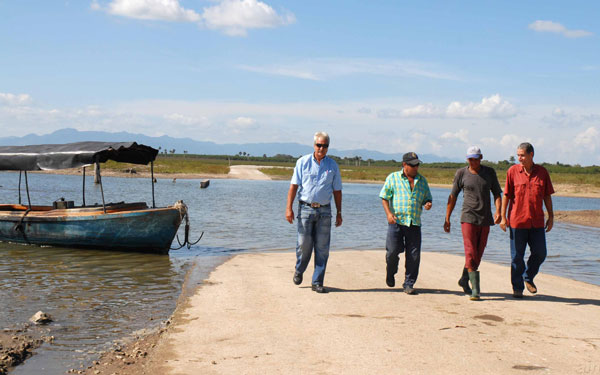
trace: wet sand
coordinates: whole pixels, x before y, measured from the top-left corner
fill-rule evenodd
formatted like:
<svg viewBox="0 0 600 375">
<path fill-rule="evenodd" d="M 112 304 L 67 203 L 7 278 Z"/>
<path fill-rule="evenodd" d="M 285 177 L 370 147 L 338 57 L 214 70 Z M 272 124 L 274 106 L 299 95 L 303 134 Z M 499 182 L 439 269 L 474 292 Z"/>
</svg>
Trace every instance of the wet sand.
<svg viewBox="0 0 600 375">
<path fill-rule="evenodd" d="M 579 373 L 600 368 L 599 350 L 600 342 L 600 287 L 542 273 L 536 279 L 538 295 L 527 294 L 523 300 L 512 299 L 509 268 L 485 262 L 481 266 L 482 302 L 469 301 L 456 284 L 463 265 L 463 257 L 436 253 L 423 253 L 416 295 L 406 295 L 401 288 L 388 288 L 385 284 L 384 251 L 339 251 L 331 253 L 326 280 L 329 294 L 317 294 L 310 289 L 310 268 L 301 287 L 292 284 L 294 253 L 257 253 L 237 255 L 217 268 L 196 292 L 184 305 L 179 306 L 168 329 L 150 338 L 150 343 L 136 342 L 128 349 L 136 360 L 128 359 L 121 354 L 109 353 L 87 374 L 267 374 L 308 373 L 339 374 L 390 373 L 453 374 L 457 373 L 518 374 L 528 370 L 539 370 L 546 373 Z M 142 354 L 136 357 L 132 350 L 135 345 Z"/>
<path fill-rule="evenodd" d="M 13 330 L 6 329 L 0 332 L 0 375 L 4 375 L 12 368 L 20 364 L 32 355 L 35 349 L 43 344 L 43 339 L 33 337 L 25 332 L 26 330 L 15 329 Z M 51 341 L 51 338 L 43 338 L 47 341 Z"/>
<path fill-rule="evenodd" d="M 600 210 L 581 210 L 579 211 L 555 211 L 555 220 L 580 225 L 596 227 L 600 227 Z"/>
</svg>

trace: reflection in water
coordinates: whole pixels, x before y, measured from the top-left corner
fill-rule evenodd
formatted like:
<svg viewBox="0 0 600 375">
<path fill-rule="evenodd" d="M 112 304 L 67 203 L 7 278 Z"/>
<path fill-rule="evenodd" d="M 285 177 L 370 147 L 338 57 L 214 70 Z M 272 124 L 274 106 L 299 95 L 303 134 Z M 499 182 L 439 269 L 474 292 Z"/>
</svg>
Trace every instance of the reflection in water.
<svg viewBox="0 0 600 375">
<path fill-rule="evenodd" d="M 112 340 L 128 335 L 132 332 L 158 323 L 173 311 L 184 275 L 185 262 L 162 255 L 136 254 L 117 252 L 68 249 L 7 244 L 0 244 L 0 283 L 0 300 L 11 302 L 0 309 L 0 322 L 3 327 L 10 326 L 16 322 L 23 322 L 40 309 L 53 315 L 54 323 L 48 326 L 47 334 L 56 336 L 53 344 L 44 346 L 45 352 L 44 361 L 49 361 L 65 372 L 65 365 L 75 365 L 73 361 L 81 357 L 80 349 L 99 350 Z M 34 361 L 20 367 L 20 371 L 31 370 Z"/>
</svg>

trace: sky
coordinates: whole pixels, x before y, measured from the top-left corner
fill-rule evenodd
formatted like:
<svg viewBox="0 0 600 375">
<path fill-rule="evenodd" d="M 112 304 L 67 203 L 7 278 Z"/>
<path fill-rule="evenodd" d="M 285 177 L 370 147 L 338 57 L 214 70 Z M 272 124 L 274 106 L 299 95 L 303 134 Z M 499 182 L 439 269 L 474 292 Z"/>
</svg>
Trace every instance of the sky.
<svg viewBox="0 0 600 375">
<path fill-rule="evenodd" d="M 488 161 L 506 160 L 515 155 L 518 144 L 527 141 L 535 145 L 535 161 L 600 166 L 600 1 L 522 1 L 276 0 L 26 0 L 20 1 L 0 0 L 0 137 L 45 134 L 64 128 L 116 132 L 125 131 L 153 136 L 165 135 L 219 143 L 292 142 L 311 145 L 315 131 L 328 131 L 335 149 L 370 149 L 387 153 L 416 152 L 461 159 L 470 145 L 478 145 Z"/>
</svg>

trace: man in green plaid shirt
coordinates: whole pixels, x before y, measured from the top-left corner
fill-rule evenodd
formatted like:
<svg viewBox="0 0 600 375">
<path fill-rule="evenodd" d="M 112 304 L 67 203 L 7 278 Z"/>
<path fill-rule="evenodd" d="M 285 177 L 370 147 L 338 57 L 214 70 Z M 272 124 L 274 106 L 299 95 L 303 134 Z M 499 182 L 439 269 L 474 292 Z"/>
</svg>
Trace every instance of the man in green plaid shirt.
<svg viewBox="0 0 600 375">
<path fill-rule="evenodd" d="M 417 171 L 421 162 L 415 152 L 410 152 L 403 155 L 402 171 L 393 172 L 387 177 L 384 185 L 379 195 L 387 217 L 388 227 L 386 242 L 386 258 L 387 268 L 386 284 L 390 287 L 395 287 L 395 275 L 398 270 L 399 254 L 405 251 L 405 278 L 403 286 L 404 290 L 407 294 L 416 294 L 414 287 L 419 271 L 421 243 L 421 215 L 423 207 L 428 211 L 432 205 L 432 196 L 426 179 Z"/>
</svg>

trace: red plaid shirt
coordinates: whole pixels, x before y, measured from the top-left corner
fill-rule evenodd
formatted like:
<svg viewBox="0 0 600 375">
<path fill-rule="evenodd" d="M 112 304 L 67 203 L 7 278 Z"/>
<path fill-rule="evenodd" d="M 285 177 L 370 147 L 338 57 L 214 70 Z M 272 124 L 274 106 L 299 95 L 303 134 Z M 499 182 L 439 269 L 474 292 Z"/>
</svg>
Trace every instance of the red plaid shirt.
<svg viewBox="0 0 600 375">
<path fill-rule="evenodd" d="M 508 169 L 504 194 L 509 199 L 508 218 L 508 225 L 513 228 L 543 228 L 545 225 L 543 206 L 544 197 L 553 194 L 554 190 L 548 173 L 546 169 L 540 165 L 534 164 L 529 177 L 525 172 L 523 165 L 514 165 Z"/>
</svg>

